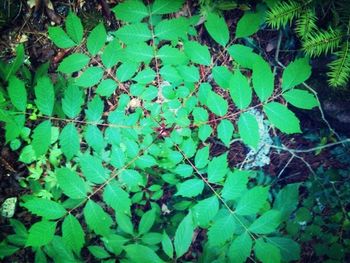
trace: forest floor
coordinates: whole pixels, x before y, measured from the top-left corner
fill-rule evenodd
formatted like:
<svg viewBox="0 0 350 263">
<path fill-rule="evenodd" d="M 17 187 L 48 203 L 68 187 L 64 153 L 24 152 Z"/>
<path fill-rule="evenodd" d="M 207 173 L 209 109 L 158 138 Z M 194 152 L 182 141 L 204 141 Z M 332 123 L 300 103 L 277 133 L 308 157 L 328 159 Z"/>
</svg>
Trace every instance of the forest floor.
<svg viewBox="0 0 350 263">
<path fill-rule="evenodd" d="M 104 21 L 111 30 L 116 29 L 118 25 L 103 1 L 73 1 L 75 4 L 69 4 L 65 1 L 51 1 L 55 6 L 35 5 L 36 1 L 18 1 L 19 6 L 10 6 L 11 11 L 7 14 L 7 21 L 0 25 L 0 58 L 5 61 L 13 58 L 14 48 L 18 43 L 24 43 L 29 64 L 33 72 L 37 67 L 50 60 L 50 67 L 49 71 L 54 72 L 58 63 L 70 52 L 60 50 L 53 46 L 47 35 L 48 26 L 61 24 L 70 9 L 76 11 L 84 21 L 86 28 L 92 28 L 99 20 Z M 279 184 L 284 185 L 289 183 L 305 181 L 309 176 L 321 166 L 334 169 L 345 168 L 343 164 L 331 152 L 333 148 L 327 148 L 316 154 L 312 152 L 301 152 L 295 159 L 289 151 L 281 152 L 277 149 L 272 150 L 270 154 L 271 164 L 262 168 L 264 171 L 271 175 Z M 280 32 L 270 29 L 261 29 L 253 38 L 255 46 L 273 66 L 277 66 L 277 74 L 281 73 L 277 61 L 286 66 L 296 55 L 298 48 L 298 42 L 287 32 Z M 12 152 L 8 146 L 4 144 L 4 137 L 3 130 L 0 131 L 0 205 L 7 197 L 18 197 L 24 194 L 26 190 L 19 185 L 19 180 L 26 176 L 27 170 L 26 166 L 17 162 L 18 158 L 18 152 Z M 309 140 L 313 136 L 325 138 L 327 144 L 338 139 L 328 130 L 329 126 L 324 121 L 318 109 L 310 112 L 299 111 L 295 110 L 303 125 L 301 125 L 308 135 L 280 136 L 280 143 L 291 149 L 309 149 L 320 145 L 318 141 Z M 323 76 L 324 70 L 323 61 L 316 61 L 317 65 L 312 66 L 317 69 L 313 73 L 313 88 L 318 92 L 320 101 L 328 102 L 330 96 L 334 105 L 338 106 L 338 100 L 345 97 L 342 92 L 330 95 L 330 91 L 323 88 L 327 85 L 326 80 Z M 242 162 L 248 151 L 243 144 L 236 142 L 231 145 L 229 156 L 230 164 L 234 166 Z M 335 118 L 333 111 L 325 112 L 325 119 L 329 120 L 331 126 L 343 136 L 350 137 L 350 127 Z M 226 12 L 226 19 L 229 25 L 233 28 L 243 13 L 239 11 Z M 16 216 L 29 224 L 31 220 L 22 208 L 18 207 Z M 10 226 L 0 226 L 0 240 L 10 232 Z M 213 155 L 218 155 L 226 150 L 218 143 L 213 149 Z M 17 254 L 14 260 L 27 262 L 29 255 L 21 255 Z M 203 42 L 209 41 L 206 33 L 203 29 L 198 37 Z M 197 10 L 195 2 L 190 8 L 190 10 Z M 224 61 L 230 61 L 229 57 L 220 57 Z M 111 5 L 117 1 L 106 1 Z M 347 93 L 346 98 L 350 97 Z"/>
</svg>

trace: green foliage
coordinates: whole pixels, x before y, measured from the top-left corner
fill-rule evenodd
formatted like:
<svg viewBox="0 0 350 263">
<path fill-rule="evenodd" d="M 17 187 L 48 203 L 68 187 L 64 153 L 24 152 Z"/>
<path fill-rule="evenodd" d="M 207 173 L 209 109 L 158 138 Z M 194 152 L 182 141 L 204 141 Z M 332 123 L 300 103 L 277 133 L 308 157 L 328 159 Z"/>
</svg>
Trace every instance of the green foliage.
<svg viewBox="0 0 350 263">
<path fill-rule="evenodd" d="M 289 185 L 281 189 L 259 182 L 255 172 L 231 166 L 230 145 L 238 139 L 249 148 L 257 149 L 261 142 L 261 126 L 276 127 L 276 134 L 301 132 L 299 120 L 287 105 L 309 110 L 319 104 L 314 95 L 297 87 L 310 76 L 311 70 L 307 58 L 295 60 L 283 72 L 281 83 L 274 75 L 268 62 L 251 48 L 238 44 L 231 45 L 229 28 L 223 16 L 215 13 L 206 13 L 204 27 L 209 35 L 221 48 L 226 47 L 231 61 L 216 66 L 216 48 L 197 41 L 196 19 L 182 16 L 174 19 L 167 15 L 181 10 L 185 2 L 158 0 L 147 6 L 142 1 L 128 0 L 114 6 L 113 10 L 121 25 L 116 32 L 108 33 L 101 23 L 85 36 L 82 24 L 76 15 L 70 13 L 65 24 L 65 31 L 59 27 L 49 28 L 49 36 L 59 48 L 78 47 L 58 64 L 57 72 L 59 81 L 51 79 L 46 72 L 36 78 L 35 84 L 26 82 L 17 71 L 21 66 L 6 65 L 4 87 L 1 91 L 5 102 L 0 104 L 0 121 L 4 124 L 6 143 L 20 142 L 20 161 L 28 164 L 30 175 L 23 180 L 28 186 L 27 195 L 21 197 L 21 204 L 26 211 L 41 218 L 30 225 L 28 231 L 19 223 L 13 223 L 14 233 L 0 244 L 0 252 L 7 249 L 6 256 L 25 246 L 32 249 L 38 262 L 83 262 L 87 256 L 95 261 L 108 262 L 113 260 L 136 262 L 196 261 L 211 262 L 213 258 L 228 262 L 244 262 L 250 257 L 263 262 L 299 260 L 300 246 L 286 235 L 286 227 L 298 206 L 298 185 Z M 248 13 L 241 23 L 237 37 L 243 37 L 257 30 L 257 24 L 246 30 L 250 20 L 258 16 L 263 19 L 259 10 L 255 13 Z M 263 115 L 264 123 L 259 123 L 252 108 Z M 224 144 L 222 152 L 214 152 L 216 144 Z M 18 47 L 18 62 L 23 55 Z"/>
<path fill-rule="evenodd" d="M 335 4 L 334 1 L 302 1 L 291 0 L 287 1 L 278 1 L 275 5 L 271 5 L 270 9 L 267 13 L 267 24 L 275 28 L 285 27 L 288 23 L 291 24 L 295 19 L 295 30 L 301 41 L 303 50 L 305 54 L 311 57 L 318 57 L 324 54 L 332 53 L 332 60 L 328 65 L 329 71 L 327 72 L 330 86 L 337 87 L 346 86 L 350 76 L 348 48 L 349 44 L 348 36 L 349 32 L 349 21 L 350 17 L 348 12 L 349 6 L 348 1 L 344 0 L 338 1 Z M 323 22 L 321 17 L 325 18 Z"/>
</svg>

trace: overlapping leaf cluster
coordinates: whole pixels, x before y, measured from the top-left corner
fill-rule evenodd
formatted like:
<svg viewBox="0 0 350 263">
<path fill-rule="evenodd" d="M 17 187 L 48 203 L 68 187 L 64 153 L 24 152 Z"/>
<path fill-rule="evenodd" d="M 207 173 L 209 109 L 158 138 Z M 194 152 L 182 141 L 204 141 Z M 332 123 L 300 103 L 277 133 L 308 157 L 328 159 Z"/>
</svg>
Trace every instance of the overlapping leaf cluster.
<svg viewBox="0 0 350 263">
<path fill-rule="evenodd" d="M 182 258 L 194 257 L 204 262 L 244 262 L 249 256 L 264 262 L 292 261 L 299 258 L 300 249 L 296 242 L 282 235 L 280 231 L 298 204 L 298 185 L 285 186 L 277 195 L 271 195 L 269 185 L 257 185 L 254 172 L 228 166 L 228 151 L 234 138 L 240 138 L 247 147 L 257 149 L 261 146 L 259 124 L 250 109 L 254 108 L 264 112 L 270 125 L 287 134 L 301 132 L 299 121 L 287 104 L 308 110 L 318 105 L 311 93 L 296 87 L 310 76 L 311 70 L 306 58 L 294 60 L 283 72 L 282 85 L 275 79 L 269 63 L 251 49 L 239 44 L 229 44 L 230 33 L 224 18 L 214 13 L 207 15 L 204 25 L 212 39 L 215 49 L 197 40 L 198 17 L 173 17 L 167 15 L 181 10 L 184 1 L 157 0 L 147 6 L 140 1 L 129 0 L 117 5 L 113 10 L 116 16 L 123 24 L 117 31 L 108 33 L 102 23 L 85 35 L 80 19 L 70 12 L 64 27 L 51 27 L 48 35 L 59 48 L 70 50 L 70 54 L 61 61 L 56 71 L 65 77 L 54 83 L 46 74 L 39 75 L 34 82 L 33 96 L 27 88 L 28 84 L 13 72 L 3 78 L 9 82 L 3 96 L 8 97 L 0 112 L 0 120 L 5 123 L 6 139 L 8 143 L 21 139 L 26 145 L 21 149 L 20 161 L 31 165 L 30 183 L 33 194 L 23 197 L 23 207 L 40 218 L 27 230 L 19 221 L 11 220 L 15 233 L 6 243 L 33 248 L 37 262 L 45 262 L 47 256 L 57 262 L 83 262 L 86 249 L 96 258 L 105 262 L 114 262 L 115 257 L 132 262 L 162 262 Z M 220 140 L 227 151 L 217 156 L 211 155 L 212 144 Z M 219 65 L 218 49 L 232 58 L 232 63 Z M 201 244 L 201 256 L 190 248 L 195 243 Z M 246 77 L 247 70 L 252 73 L 252 78 Z M 14 246 L 2 243 L 9 250 Z M 28 134 L 26 126 L 34 128 Z"/>
</svg>

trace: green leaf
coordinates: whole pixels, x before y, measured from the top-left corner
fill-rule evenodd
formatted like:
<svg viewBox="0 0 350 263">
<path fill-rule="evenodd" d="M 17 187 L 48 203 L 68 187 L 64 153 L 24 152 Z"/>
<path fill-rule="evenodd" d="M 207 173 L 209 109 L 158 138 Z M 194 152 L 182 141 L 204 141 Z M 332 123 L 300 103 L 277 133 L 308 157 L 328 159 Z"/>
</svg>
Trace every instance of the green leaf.
<svg viewBox="0 0 350 263">
<path fill-rule="evenodd" d="M 127 257 L 131 259 L 132 262 L 139 263 L 146 262 L 159 263 L 163 263 L 164 261 L 160 259 L 156 253 L 150 248 L 149 247 L 138 244 L 132 244 L 124 247 Z"/>
<path fill-rule="evenodd" d="M 173 245 L 170 238 L 169 238 L 168 234 L 164 231 L 162 236 L 162 240 L 161 245 L 162 243 L 162 248 L 165 253 L 169 258 L 173 258 L 174 250 Z"/>
<path fill-rule="evenodd" d="M 214 218 L 217 213 L 219 209 L 219 202 L 217 196 L 213 196 L 206 199 L 200 201 L 192 208 L 192 212 L 194 219 L 198 226 L 205 228 L 209 225 L 210 221 Z"/>
<path fill-rule="evenodd" d="M 293 211 L 297 208 L 299 200 L 299 188 L 300 184 L 296 183 L 292 184 L 289 184 L 280 190 L 277 195 L 274 204 L 273 208 L 281 212 L 281 219 L 284 221 L 288 219 Z"/>
<path fill-rule="evenodd" d="M 241 114 L 238 121 L 238 129 L 240 136 L 245 144 L 255 149 L 257 149 L 260 139 L 259 126 L 255 116 L 247 112 L 242 114 Z"/>
<path fill-rule="evenodd" d="M 180 18 L 170 19 L 165 19 L 161 21 L 155 26 L 154 31 L 154 35 L 160 40 L 177 40 L 180 38 L 185 38 L 188 30 L 189 24 L 189 20 L 183 17 L 178 17 Z"/>
<path fill-rule="evenodd" d="M 288 134 L 299 133 L 301 132 L 300 128 L 300 124 L 299 120 L 292 111 L 291 111 L 285 106 L 279 103 L 275 102 L 270 102 L 264 106 L 264 111 L 266 114 L 270 122 L 280 130 L 283 132 Z"/>
<path fill-rule="evenodd" d="M 58 203 L 51 200 L 41 198 L 33 197 L 33 198 L 29 200 L 23 204 L 23 207 L 27 208 L 31 213 L 42 217 L 49 220 L 52 219 L 57 219 L 63 217 L 66 213 L 66 211 L 62 205 Z"/>
<path fill-rule="evenodd" d="M 89 63 L 90 59 L 87 55 L 80 53 L 74 53 L 63 59 L 58 68 L 58 72 L 59 71 L 66 74 L 70 74 L 77 71 L 81 70 L 83 68 Z"/>
<path fill-rule="evenodd" d="M 224 211 L 219 211 L 219 212 L 218 216 L 214 218 L 213 223 L 209 229 L 208 232 L 208 241 L 211 246 L 220 246 L 224 244 L 224 243 L 232 238 L 235 231 L 237 227 L 234 219 L 232 214 L 227 210 L 222 210 Z M 219 213 L 222 212 L 221 214 Z"/>
<path fill-rule="evenodd" d="M 103 69 L 99 67 L 88 67 L 79 77 L 75 79 L 75 83 L 78 87 L 79 86 L 86 88 L 91 87 L 99 83 L 104 73 Z"/>
<path fill-rule="evenodd" d="M 130 44 L 138 42 L 144 42 L 149 40 L 153 38 L 151 32 L 146 23 L 135 23 L 133 24 L 125 25 L 120 28 L 114 33 L 116 37 L 117 37 L 123 42 L 126 44 Z"/>
<path fill-rule="evenodd" d="M 17 76 L 12 76 L 9 78 L 8 89 L 8 94 L 12 104 L 20 111 L 21 111 L 25 112 L 27 104 L 27 93 L 24 82 L 16 77 Z"/>
<path fill-rule="evenodd" d="M 124 151 L 122 150 L 118 147 L 113 147 L 112 150 L 111 157 L 111 161 L 110 161 L 113 166 L 117 168 L 121 168 L 125 165 L 125 161 L 126 159 Z"/>
<path fill-rule="evenodd" d="M 208 124 L 201 126 L 200 127 L 198 131 L 198 136 L 200 140 L 205 141 L 206 141 L 209 136 L 210 136 L 213 131 L 213 130 L 210 125 L 206 125 Z"/>
<path fill-rule="evenodd" d="M 143 178 L 139 172 L 135 170 L 128 169 L 124 169 L 120 174 L 118 178 L 119 180 L 122 184 L 126 184 L 129 189 L 135 187 L 140 186 L 144 186 L 144 182 Z"/>
<path fill-rule="evenodd" d="M 165 0 L 155 0 L 152 5 L 151 12 L 153 15 L 157 14 L 158 15 L 162 15 L 166 14 L 173 13 L 177 12 L 183 6 L 184 2 L 184 0 L 175 0 L 171 1 Z"/>
<path fill-rule="evenodd" d="M 102 54 L 101 55 L 101 59 L 104 66 L 108 69 L 116 65 L 121 58 L 122 50 L 118 39 L 116 38 L 108 44 L 104 49 Z"/>
<path fill-rule="evenodd" d="M 110 254 L 103 248 L 99 246 L 97 246 L 91 245 L 93 246 L 88 246 L 88 249 L 89 251 L 95 258 L 100 259 L 105 259 L 110 257 Z"/>
<path fill-rule="evenodd" d="M 193 225 L 192 216 L 190 212 L 188 215 L 183 218 L 175 232 L 174 245 L 176 254 L 176 258 L 179 258 L 187 252 L 192 242 L 192 238 L 194 233 L 195 226 Z"/>
<path fill-rule="evenodd" d="M 270 210 L 266 212 L 252 223 L 249 227 L 248 229 L 252 232 L 256 234 L 269 234 L 273 232 L 274 232 L 281 222 L 281 214 L 279 211 L 275 210 Z"/>
<path fill-rule="evenodd" d="M 100 23 L 91 31 L 87 39 L 87 48 L 89 52 L 92 56 L 95 56 L 101 49 L 104 45 L 106 41 L 107 37 L 107 34 L 104 26 L 103 23 Z"/>
<path fill-rule="evenodd" d="M 54 88 L 50 79 L 50 78 L 45 76 L 38 79 L 37 84 L 34 89 L 36 98 L 35 102 L 37 106 L 41 113 L 45 115 L 51 116 L 52 114 L 53 109 L 55 100 Z"/>
<path fill-rule="evenodd" d="M 135 81 L 139 83 L 137 84 L 146 84 L 150 83 L 154 80 L 156 76 L 156 72 L 151 68 L 146 68 L 138 73 L 133 79 Z"/>
<path fill-rule="evenodd" d="M 255 33 L 259 30 L 261 24 L 263 24 L 265 19 L 265 8 L 261 8 L 262 5 L 258 5 L 257 8 L 257 12 L 247 11 L 246 10 L 242 18 L 238 21 L 236 29 L 236 37 L 239 38 L 247 37 L 254 34 Z"/>
<path fill-rule="evenodd" d="M 85 235 L 82 227 L 78 220 L 72 214 L 68 214 L 64 220 L 62 224 L 62 238 L 65 244 L 70 248 L 79 256 L 80 252 L 84 245 L 84 237 Z"/>
<path fill-rule="evenodd" d="M 125 213 L 129 215 L 132 213 L 130 213 L 131 201 L 129 197 L 129 194 L 120 188 L 119 184 L 114 180 L 105 186 L 103 194 L 103 199 L 106 203 L 108 205 L 113 208 L 116 212 L 121 213 Z"/>
<path fill-rule="evenodd" d="M 216 93 L 212 91 L 211 91 L 206 95 L 208 95 L 206 99 L 206 104 L 205 104 L 209 109 L 211 111 L 215 114 L 221 117 L 225 115 L 227 113 L 228 109 L 228 104 L 226 100 Z"/>
<path fill-rule="evenodd" d="M 232 58 L 240 65 L 245 68 L 252 69 L 254 65 L 257 60 L 261 60 L 261 57 L 253 52 L 253 49 L 249 47 L 242 45 L 236 44 L 231 46 L 227 49 Z"/>
<path fill-rule="evenodd" d="M 260 57 L 258 58 L 254 64 L 253 68 L 252 79 L 254 90 L 261 101 L 264 102 L 268 99 L 270 98 L 273 93 L 274 87 L 274 77 L 270 66 L 265 60 Z"/>
<path fill-rule="evenodd" d="M 257 186 L 245 192 L 242 197 L 238 200 L 237 206 L 235 210 L 236 214 L 244 216 L 245 215 L 250 215 L 255 214 L 262 208 L 266 201 L 267 201 L 269 188 L 267 187 Z"/>
<path fill-rule="evenodd" d="M 131 235 L 134 235 L 133 225 L 131 221 L 131 218 L 127 215 L 123 213 L 118 213 L 117 211 L 116 216 L 116 220 L 117 224 L 123 232 L 127 233 Z"/>
<path fill-rule="evenodd" d="M 279 248 L 281 255 L 283 261 L 288 262 L 300 259 L 300 255 L 301 251 L 300 246 L 298 243 L 291 239 L 283 237 L 269 237 L 267 241 L 275 246 Z"/>
<path fill-rule="evenodd" d="M 189 41 L 184 43 L 184 50 L 186 54 L 190 59 L 193 63 L 199 64 L 207 66 L 210 66 L 211 62 L 211 56 L 208 47 L 200 44 L 197 42 L 193 41 Z"/>
<path fill-rule="evenodd" d="M 289 103 L 296 107 L 303 109 L 311 109 L 318 106 L 319 104 L 317 100 L 314 95 L 309 92 L 305 90 L 297 89 L 291 89 L 283 94 L 283 96 L 286 100 Z"/>
<path fill-rule="evenodd" d="M 227 177 L 226 182 L 225 180 L 224 187 L 222 193 L 222 197 L 226 200 L 235 200 L 242 196 L 242 195 L 247 189 L 247 185 L 249 178 L 249 172 L 246 171 L 236 170 L 232 173 L 230 172 Z"/>
<path fill-rule="evenodd" d="M 34 129 L 32 139 L 32 145 L 34 152 L 35 150 L 36 157 L 46 154 L 47 150 L 48 150 L 51 143 L 51 122 L 48 120 L 41 123 Z"/>
<path fill-rule="evenodd" d="M 162 60 L 163 64 L 178 65 L 187 64 L 188 59 L 187 58 L 184 53 L 179 50 L 168 45 L 163 45 L 159 50 L 157 56 Z"/>
<path fill-rule="evenodd" d="M 178 72 L 175 67 L 168 65 L 164 65 L 160 70 L 160 74 L 162 78 L 167 80 L 169 82 L 175 85 L 177 85 L 181 83 L 182 82 L 182 78 Z"/>
<path fill-rule="evenodd" d="M 154 245 L 159 244 L 162 240 L 162 235 L 160 233 L 152 232 L 150 233 L 146 233 L 146 234 L 142 236 L 141 241 L 145 244 L 150 245 Z"/>
<path fill-rule="evenodd" d="M 252 248 L 252 239 L 249 234 L 248 232 L 244 232 L 233 241 L 228 251 L 228 256 L 230 260 L 230 262 L 235 263 L 242 263 L 246 262 L 248 257 L 250 256 Z"/>
<path fill-rule="evenodd" d="M 209 146 L 206 146 L 197 151 L 195 158 L 195 165 L 197 169 L 201 169 L 205 167 L 208 164 L 209 160 Z"/>
<path fill-rule="evenodd" d="M 64 194 L 73 199 L 82 199 L 87 197 L 87 188 L 86 184 L 82 178 L 75 172 L 68 168 L 61 168 L 56 171 L 56 176 L 59 186 L 62 190 Z"/>
<path fill-rule="evenodd" d="M 125 55 L 128 59 L 129 60 L 137 63 L 142 62 L 146 64 L 148 64 L 152 59 L 154 55 L 154 51 L 152 47 L 147 44 L 143 42 L 139 42 L 141 43 L 134 43 L 129 45 L 124 49 L 125 51 Z"/>
<path fill-rule="evenodd" d="M 215 157 L 209 162 L 208 167 L 207 173 L 208 175 L 208 182 L 212 183 L 216 183 L 222 181 L 224 178 L 228 170 L 228 164 L 227 157 L 227 153 L 225 153 L 217 157 Z"/>
<path fill-rule="evenodd" d="M 149 232 L 149 231 L 153 225 L 155 221 L 156 217 L 156 213 L 154 209 L 152 209 L 143 214 L 143 215 L 141 218 L 138 228 L 139 235 L 145 234 L 145 233 Z"/>
<path fill-rule="evenodd" d="M 211 37 L 218 43 L 223 46 L 226 46 L 229 40 L 229 32 L 228 27 L 224 18 L 218 14 L 214 12 L 208 12 L 205 24 L 204 24 L 206 29 Z"/>
<path fill-rule="evenodd" d="M 199 71 L 194 65 L 187 66 L 185 65 L 181 65 L 177 67 L 177 69 L 184 81 L 185 82 L 198 82 L 200 78 Z"/>
<path fill-rule="evenodd" d="M 7 243 L 5 240 L 0 243 L 0 259 L 4 259 L 4 258 L 12 255 L 18 251 L 19 249 L 18 247 L 7 244 Z"/>
<path fill-rule="evenodd" d="M 212 74 L 215 81 L 221 88 L 225 89 L 229 89 L 230 85 L 230 81 L 232 77 L 232 73 L 227 67 L 223 66 L 214 66 L 212 70 Z"/>
<path fill-rule="evenodd" d="M 22 65 L 24 61 L 24 54 L 25 56 L 24 48 L 23 44 L 19 44 L 16 48 L 16 57 L 14 61 L 8 66 L 3 70 L 4 72 L 4 78 L 6 81 L 19 70 Z M 2 70 L 0 70 L 0 74 L 1 72 Z"/>
<path fill-rule="evenodd" d="M 83 27 L 80 18 L 77 16 L 72 12 L 70 12 L 67 17 L 65 23 L 66 30 L 69 36 L 75 43 L 80 44 L 82 40 L 83 36 Z"/>
<path fill-rule="evenodd" d="M 87 125 L 85 130 L 84 135 L 85 139 L 89 146 L 93 148 L 96 152 L 100 152 L 104 149 L 106 145 L 103 135 L 101 131 L 97 126 L 93 125 Z"/>
<path fill-rule="evenodd" d="M 116 89 L 118 87 L 116 82 L 114 80 L 110 79 L 105 79 L 101 81 L 96 90 L 96 93 L 100 95 L 100 96 L 104 96 L 108 97 L 112 95 Z M 118 72 L 117 73 L 118 75 Z"/>
<path fill-rule="evenodd" d="M 282 90 L 284 91 L 292 88 L 302 83 L 308 79 L 310 77 L 311 73 L 311 65 L 310 67 L 308 58 L 299 58 L 301 59 L 297 59 L 289 64 L 284 70 L 282 77 Z"/>
<path fill-rule="evenodd" d="M 241 70 L 235 70 L 234 74 L 233 75 L 230 80 L 229 85 L 230 94 L 233 100 L 233 101 L 239 109 L 243 109 L 247 108 L 250 104 L 252 100 L 252 90 L 248 82 L 248 79 L 239 71 Z"/>
<path fill-rule="evenodd" d="M 78 132 L 74 124 L 72 123 L 68 123 L 63 129 L 59 137 L 60 144 L 62 152 L 66 156 L 67 160 L 70 160 L 79 152 L 80 148 L 80 141 Z"/>
<path fill-rule="evenodd" d="M 222 120 L 218 126 L 217 129 L 217 135 L 219 139 L 223 142 L 226 147 L 229 147 L 231 142 L 232 134 L 233 136 L 234 127 L 231 121 L 227 120 Z"/>
<path fill-rule="evenodd" d="M 256 258 L 260 260 L 263 263 L 277 263 L 281 262 L 281 254 L 279 249 L 275 246 L 271 244 L 266 242 L 261 238 L 258 238 L 255 243 L 254 250 Z"/>
<path fill-rule="evenodd" d="M 177 193 L 174 195 L 178 196 L 179 195 L 185 197 L 193 197 L 198 195 L 201 194 L 204 188 L 204 184 L 202 180 L 198 179 L 190 179 L 186 181 L 185 181 L 177 186 Z"/>
<path fill-rule="evenodd" d="M 87 120 L 90 122 L 97 122 L 101 119 L 103 112 L 104 108 L 104 104 L 100 97 L 99 96 L 95 96 L 92 100 L 88 102 L 88 107 L 85 111 Z"/>
<path fill-rule="evenodd" d="M 149 15 L 149 13 L 146 7 L 141 1 L 133 0 L 128 0 L 121 3 L 118 3 L 112 10 L 116 15 L 117 18 L 122 20 L 126 22 L 139 22 L 144 18 Z"/>
<path fill-rule="evenodd" d="M 111 232 L 110 228 L 113 222 L 111 216 L 104 211 L 101 206 L 96 203 L 90 199 L 89 199 L 86 204 L 83 210 L 84 217 L 88 227 L 92 230 L 98 235 L 106 236 Z"/>
<path fill-rule="evenodd" d="M 28 239 L 26 243 L 26 247 L 30 246 L 35 247 L 40 247 L 49 244 L 53 238 L 56 228 L 56 222 L 46 221 L 39 221 L 41 222 L 34 223 L 29 230 L 29 232 Z"/>
<path fill-rule="evenodd" d="M 62 237 L 55 235 L 50 243 L 46 246 L 45 247 L 45 251 L 48 251 L 54 262 L 74 262 L 75 260 L 74 256 L 71 250 L 64 242 L 62 238 Z M 45 257 L 45 254 L 43 253 L 42 257 Z"/>
<path fill-rule="evenodd" d="M 93 183 L 97 184 L 101 184 L 105 182 L 109 177 L 109 176 L 102 164 L 102 161 L 96 157 L 88 154 L 86 154 L 80 157 L 80 161 L 79 163 L 84 176 L 86 177 L 86 179 Z"/>
<path fill-rule="evenodd" d="M 122 63 L 118 68 L 116 72 L 116 75 L 118 79 L 120 82 L 124 82 L 130 79 L 135 73 L 138 69 L 139 68 L 139 64 L 137 63 Z"/>
<path fill-rule="evenodd" d="M 81 112 L 81 108 L 84 103 L 83 96 L 83 91 L 78 87 L 74 85 L 68 85 L 64 92 L 64 97 L 62 100 L 62 108 L 65 115 L 72 119 L 76 118 L 79 114 Z"/>
<path fill-rule="evenodd" d="M 57 47 L 64 49 L 70 48 L 76 46 L 76 44 L 66 33 L 61 27 L 49 27 L 48 30 L 48 34 L 50 38 Z"/>
</svg>

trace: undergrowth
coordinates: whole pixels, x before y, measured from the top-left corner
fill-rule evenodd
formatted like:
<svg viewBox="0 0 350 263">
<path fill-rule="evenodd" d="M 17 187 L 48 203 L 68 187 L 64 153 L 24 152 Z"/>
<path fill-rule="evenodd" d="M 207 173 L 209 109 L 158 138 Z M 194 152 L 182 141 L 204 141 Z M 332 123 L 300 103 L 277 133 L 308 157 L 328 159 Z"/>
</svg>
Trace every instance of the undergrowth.
<svg viewBox="0 0 350 263">
<path fill-rule="evenodd" d="M 20 205 L 33 215 L 33 223 L 26 227 L 19 220 L 9 219 L 14 232 L 0 243 L 0 257 L 8 256 L 23 248 L 35 252 L 35 262 L 47 262 L 48 257 L 55 262 L 84 262 L 92 255 L 91 261 L 120 262 L 244 262 L 248 259 L 253 261 L 274 262 L 299 260 L 301 239 L 289 230 L 291 224 L 304 224 L 296 210 L 300 211 L 299 184 L 291 184 L 281 188 L 266 182 L 261 183 L 256 171 L 243 169 L 244 163 L 234 167 L 229 166 L 228 151 L 233 141 L 241 141 L 249 149 L 257 152 L 268 144 L 263 139 L 266 134 L 292 134 L 301 132 L 300 122 L 289 106 L 308 110 L 319 106 L 317 96 L 299 86 L 311 76 L 311 68 L 307 58 L 297 58 L 284 69 L 280 80 L 275 76 L 269 63 L 252 49 L 243 45 L 230 43 L 230 31 L 223 17 L 215 13 L 208 13 L 203 26 L 212 39 L 207 43 L 199 42 L 197 30 L 198 16 L 173 18 L 167 15 L 181 10 L 184 1 L 157 0 L 146 6 L 140 1 L 129 0 L 117 5 L 113 10 L 116 16 L 123 24 L 116 32 L 107 32 L 103 24 L 99 24 L 90 32 L 85 34 L 81 21 L 73 12 L 68 15 L 64 27 L 50 27 L 47 33 L 54 44 L 68 53 L 59 64 L 54 78 L 47 73 L 48 64 L 43 65 L 32 77 L 23 65 L 24 51 L 23 46 L 17 46 L 17 58 L 11 64 L 1 63 L 0 73 L 4 85 L 0 91 L 0 120 L 4 125 L 6 142 L 14 150 L 20 151 L 19 161 L 27 165 L 29 174 L 21 183 L 29 192 L 20 198 Z M 213 144 L 220 144 L 227 150 L 213 157 Z M 256 114 L 263 116 L 264 120 L 259 123 Z M 340 247 L 344 240 L 335 240 Z M 230 61 L 220 60 L 229 55 Z"/>
</svg>

